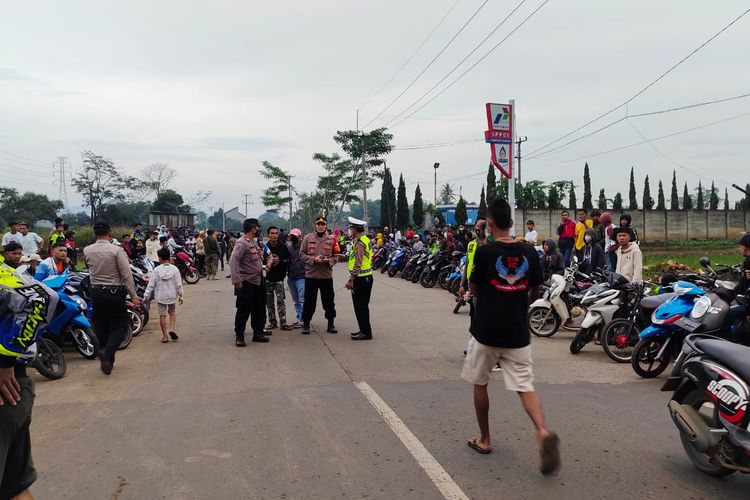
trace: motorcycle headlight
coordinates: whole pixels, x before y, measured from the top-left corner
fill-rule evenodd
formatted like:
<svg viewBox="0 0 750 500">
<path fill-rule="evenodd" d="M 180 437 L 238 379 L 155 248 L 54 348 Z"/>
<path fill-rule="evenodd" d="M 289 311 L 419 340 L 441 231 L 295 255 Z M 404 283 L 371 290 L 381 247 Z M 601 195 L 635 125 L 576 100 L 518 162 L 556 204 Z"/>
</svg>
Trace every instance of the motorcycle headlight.
<svg viewBox="0 0 750 500">
<path fill-rule="evenodd" d="M 78 305 L 83 312 L 87 309 L 87 305 L 85 301 L 80 297 L 73 294 L 72 298 Z"/>
<path fill-rule="evenodd" d="M 703 317 L 711 306 L 711 301 L 709 297 L 705 296 L 701 296 L 701 297 L 695 300 L 693 308 L 689 316 L 693 319 L 699 319 Z"/>
</svg>

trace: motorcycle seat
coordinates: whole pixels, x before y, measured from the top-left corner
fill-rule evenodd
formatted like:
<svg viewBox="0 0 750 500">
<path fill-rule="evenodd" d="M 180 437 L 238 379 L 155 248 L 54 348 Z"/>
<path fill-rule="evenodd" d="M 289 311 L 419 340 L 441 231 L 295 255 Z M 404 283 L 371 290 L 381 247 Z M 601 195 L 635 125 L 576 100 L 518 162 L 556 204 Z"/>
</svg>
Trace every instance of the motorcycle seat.
<svg viewBox="0 0 750 500">
<path fill-rule="evenodd" d="M 644 314 L 650 317 L 653 312 L 664 303 L 672 298 L 677 294 L 671 293 L 666 293 L 660 295 L 645 297 L 641 300 L 640 304 Z"/>
<path fill-rule="evenodd" d="M 745 381 L 750 381 L 750 347 L 748 347 L 727 341 L 715 339 L 705 339 L 703 340 L 698 340 L 695 345 L 702 351 L 710 356 L 723 363 L 731 369 Z"/>
</svg>

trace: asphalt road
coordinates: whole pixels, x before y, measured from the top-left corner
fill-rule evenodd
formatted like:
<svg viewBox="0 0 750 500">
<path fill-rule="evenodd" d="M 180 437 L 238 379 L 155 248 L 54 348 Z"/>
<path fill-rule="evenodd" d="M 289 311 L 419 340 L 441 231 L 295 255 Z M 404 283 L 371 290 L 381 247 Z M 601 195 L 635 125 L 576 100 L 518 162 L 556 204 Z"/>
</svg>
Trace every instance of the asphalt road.
<svg viewBox="0 0 750 500">
<path fill-rule="evenodd" d="M 186 285 L 186 304 L 178 309 L 179 342 L 161 345 L 156 317 L 126 351 L 120 351 L 112 376 L 101 375 L 97 363 L 68 352 L 68 375 L 59 381 L 47 381 L 34 373 L 37 395 L 32 426 L 33 456 L 40 477 L 32 490 L 39 499 L 358 498 L 443 498 L 441 491 L 452 491 L 456 498 L 602 498 L 621 499 L 748 498 L 750 478 L 738 474 L 718 480 L 699 473 L 688 461 L 666 409 L 668 394 L 658 390 L 662 380 L 640 380 L 628 365 L 615 364 L 594 344 L 575 357 L 567 352 L 572 333 L 563 330 L 551 339 L 533 339 L 536 383 L 550 427 L 561 435 L 563 466 L 557 477 L 545 478 L 538 473 L 538 455 L 532 427 L 515 394 L 505 391 L 499 372 L 490 384 L 491 420 L 495 452 L 481 457 L 466 446 L 467 438 L 477 434 L 470 386 L 458 377 L 468 336 L 468 311 L 453 316 L 451 296 L 377 273 L 371 306 L 375 340 L 355 343 L 347 338 L 356 325 L 342 265 L 337 267 L 335 280 L 339 335 L 326 334 L 320 303 L 310 336 L 275 330 L 270 343 L 237 348 L 233 344 L 234 301 L 228 279 Z M 360 387 L 369 387 L 395 414 L 400 426 L 366 399 Z"/>
</svg>

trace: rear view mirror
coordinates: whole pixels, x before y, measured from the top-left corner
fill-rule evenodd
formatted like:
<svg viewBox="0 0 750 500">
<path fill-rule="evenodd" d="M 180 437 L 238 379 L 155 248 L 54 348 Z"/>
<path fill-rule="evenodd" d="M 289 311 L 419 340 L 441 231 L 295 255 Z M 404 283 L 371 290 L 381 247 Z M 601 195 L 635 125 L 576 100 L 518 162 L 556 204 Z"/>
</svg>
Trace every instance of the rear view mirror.
<svg viewBox="0 0 750 500">
<path fill-rule="evenodd" d="M 701 257 L 699 261 L 699 262 L 702 267 L 706 267 L 710 266 L 710 259 L 707 257 Z"/>
<path fill-rule="evenodd" d="M 25 273 L 28 269 L 28 266 L 24 264 L 19 266 L 15 269 L 16 273 L 21 274 Z"/>
</svg>

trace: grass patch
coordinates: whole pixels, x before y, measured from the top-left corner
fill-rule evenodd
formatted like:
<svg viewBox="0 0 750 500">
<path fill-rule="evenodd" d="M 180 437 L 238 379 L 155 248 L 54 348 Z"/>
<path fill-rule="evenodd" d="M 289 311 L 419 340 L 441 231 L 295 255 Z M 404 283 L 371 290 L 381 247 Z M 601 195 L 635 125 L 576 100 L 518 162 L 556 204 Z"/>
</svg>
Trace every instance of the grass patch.
<svg viewBox="0 0 750 500">
<path fill-rule="evenodd" d="M 730 266 L 741 263 L 743 259 L 739 251 L 739 246 L 732 240 L 707 240 L 703 241 L 693 240 L 686 241 L 645 244 L 641 245 L 644 261 L 644 274 L 652 279 L 658 278 L 665 269 L 672 263 L 685 265 L 695 270 L 700 270 L 699 258 L 706 256 L 711 259 L 712 264 L 721 264 Z"/>
</svg>

